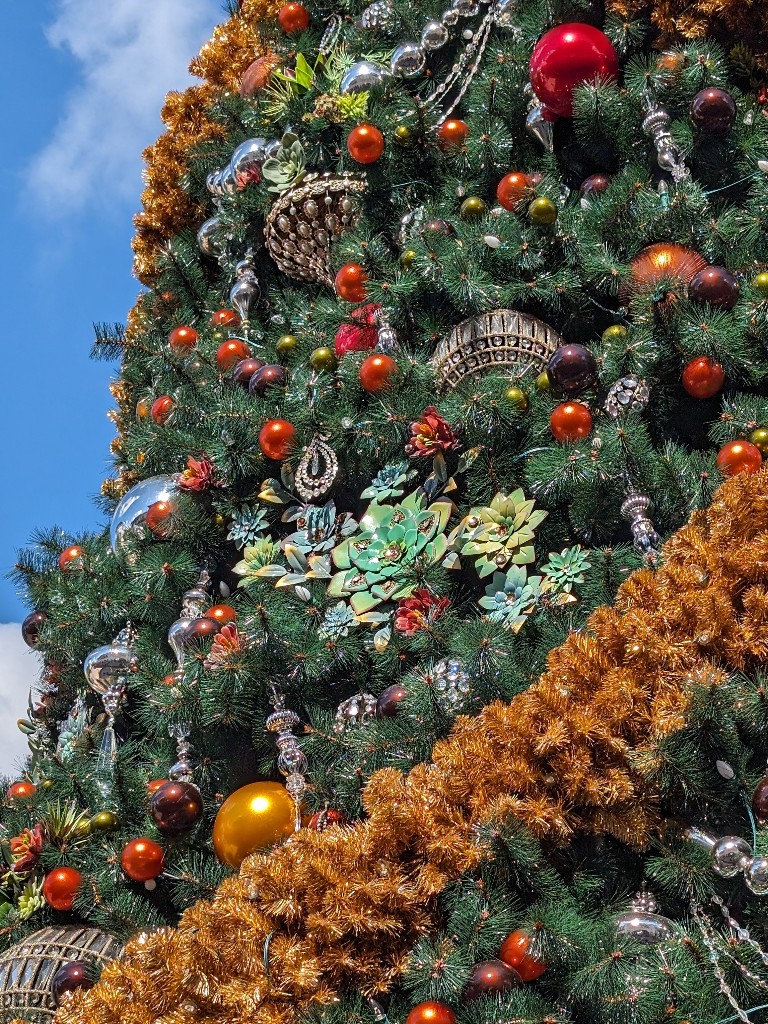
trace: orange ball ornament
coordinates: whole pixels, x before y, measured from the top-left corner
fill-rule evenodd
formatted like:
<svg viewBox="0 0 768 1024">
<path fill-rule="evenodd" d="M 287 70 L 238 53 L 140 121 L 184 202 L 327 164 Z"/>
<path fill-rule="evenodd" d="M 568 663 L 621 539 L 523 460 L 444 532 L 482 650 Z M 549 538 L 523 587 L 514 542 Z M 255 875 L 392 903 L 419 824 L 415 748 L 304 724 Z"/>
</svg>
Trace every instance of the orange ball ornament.
<svg viewBox="0 0 768 1024">
<path fill-rule="evenodd" d="M 352 130 L 347 138 L 347 149 L 353 159 L 359 164 L 372 164 L 379 160 L 385 150 L 385 140 L 381 131 L 374 125 L 366 123 L 357 126 Z"/>
<path fill-rule="evenodd" d="M 76 894 L 82 882 L 82 874 L 77 870 L 67 866 L 63 866 L 50 871 L 45 877 L 42 887 L 42 894 L 49 906 L 59 911 L 71 911 Z"/>
<path fill-rule="evenodd" d="M 284 33 L 291 35 L 306 31 L 310 23 L 310 15 L 308 10 L 303 4 L 294 2 L 284 5 L 278 13 L 278 22 Z"/>
<path fill-rule="evenodd" d="M 749 474 L 758 472 L 762 467 L 762 454 L 756 446 L 747 440 L 734 440 L 725 444 L 718 454 L 716 461 L 718 468 L 723 475 L 729 477 L 743 472 Z"/>
<path fill-rule="evenodd" d="M 359 264 L 349 263 L 340 268 L 335 277 L 335 289 L 338 297 L 348 302 L 361 303 L 366 299 L 367 294 L 365 286 L 367 279 L 366 271 Z"/>
<path fill-rule="evenodd" d="M 295 829 L 295 803 L 285 787 L 276 782 L 260 781 L 242 787 L 234 792 L 224 801 L 216 817 L 213 830 L 213 843 L 219 861 L 238 869 L 245 857 L 257 851 L 265 850 L 291 835 Z"/>
<path fill-rule="evenodd" d="M 406 1019 L 406 1024 L 456 1024 L 456 1017 L 452 1009 L 443 1003 L 435 1001 L 419 1003 L 411 1009 Z"/>
<path fill-rule="evenodd" d="M 397 364 L 393 358 L 383 353 L 376 353 L 367 357 L 360 366 L 359 375 L 361 385 L 364 391 L 370 394 L 377 394 L 388 388 L 397 372 Z"/>
<path fill-rule="evenodd" d="M 209 323 L 213 327 L 235 327 L 240 325 L 240 317 L 234 311 L 226 309 L 220 309 L 211 314 Z"/>
<path fill-rule="evenodd" d="M 661 242 L 646 246 L 631 262 L 631 271 L 630 290 L 635 291 L 651 291 L 663 282 L 677 283 L 686 288 L 695 275 L 708 264 L 697 252 L 675 243 Z"/>
<path fill-rule="evenodd" d="M 157 779 L 147 782 L 146 787 L 147 791 L 150 796 L 152 795 L 169 781 L 168 779 Z M 167 680 L 169 677 L 165 677 Z"/>
<path fill-rule="evenodd" d="M 237 613 L 234 609 L 227 605 L 219 604 L 211 607 L 204 613 L 204 617 L 211 618 L 218 622 L 221 626 L 228 623 L 233 622 L 237 619 Z"/>
<path fill-rule="evenodd" d="M 151 417 L 156 424 L 162 426 L 167 422 L 172 413 L 175 406 L 174 400 L 170 396 L 164 395 L 159 397 L 152 403 L 151 410 Z"/>
<path fill-rule="evenodd" d="M 295 445 L 296 433 L 295 427 L 288 421 L 281 419 L 268 420 L 262 428 L 259 435 L 259 444 L 264 455 L 269 458 L 278 461 L 286 459 L 291 453 Z"/>
<path fill-rule="evenodd" d="M 518 209 L 530 198 L 532 191 L 531 177 L 522 172 L 511 172 L 501 179 L 497 187 L 497 199 L 501 206 L 508 211 L 514 211 Z"/>
<path fill-rule="evenodd" d="M 175 510 L 175 505 L 167 501 L 159 500 L 150 505 L 145 514 L 145 522 L 149 530 L 157 536 L 165 536 L 168 529 L 168 521 Z"/>
<path fill-rule="evenodd" d="M 590 434 L 593 424 L 592 415 L 587 407 L 577 402 L 566 402 L 557 406 L 553 411 L 550 417 L 550 428 L 554 437 L 561 443 L 572 442 L 583 439 Z"/>
<path fill-rule="evenodd" d="M 465 142 L 468 136 L 468 126 L 466 122 L 460 119 L 448 119 L 441 124 L 437 131 L 438 143 L 442 149 L 448 149 L 462 146 Z"/>
<path fill-rule="evenodd" d="M 216 362 L 221 371 L 226 371 L 232 368 L 243 360 L 251 356 L 251 351 L 248 345 L 243 341 L 239 339 L 228 339 L 219 346 L 216 355 Z"/>
<path fill-rule="evenodd" d="M 179 351 L 188 350 L 194 348 L 199 339 L 198 332 L 190 326 L 185 325 L 174 328 L 170 333 L 168 339 L 170 348 L 175 351 Z"/>
<path fill-rule="evenodd" d="M 163 848 L 157 843 L 145 837 L 141 837 L 128 842 L 121 852 L 121 866 L 127 877 L 134 881 L 145 882 L 155 879 L 162 873 L 164 865 L 164 855 Z"/>
<path fill-rule="evenodd" d="M 31 782 L 27 780 L 20 780 L 10 785 L 7 791 L 7 799 L 21 799 L 25 800 L 30 798 L 36 794 L 36 786 Z"/>
<path fill-rule="evenodd" d="M 682 374 L 682 384 L 687 393 L 698 399 L 707 399 L 712 397 L 722 389 L 725 379 L 725 373 L 723 367 L 709 356 L 700 356 L 688 362 L 685 367 Z"/>
<path fill-rule="evenodd" d="M 60 553 L 58 563 L 61 570 L 65 570 L 71 564 L 82 560 L 84 556 L 84 549 L 77 544 L 67 548 Z"/>
<path fill-rule="evenodd" d="M 547 963 L 530 955 L 529 950 L 531 943 L 530 933 L 524 929 L 517 929 L 508 936 L 502 945 L 499 956 L 500 960 L 515 970 L 522 980 L 526 982 L 535 980 L 545 973 L 548 967 Z"/>
</svg>

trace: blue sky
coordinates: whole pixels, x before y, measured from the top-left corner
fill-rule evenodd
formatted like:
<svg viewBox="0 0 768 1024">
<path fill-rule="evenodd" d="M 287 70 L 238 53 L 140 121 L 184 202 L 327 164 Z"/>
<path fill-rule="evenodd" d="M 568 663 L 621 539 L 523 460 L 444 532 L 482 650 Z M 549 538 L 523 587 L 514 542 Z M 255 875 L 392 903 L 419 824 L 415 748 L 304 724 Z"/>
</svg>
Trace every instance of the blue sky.
<svg viewBox="0 0 768 1024">
<path fill-rule="evenodd" d="M 107 386 L 117 367 L 89 361 L 93 321 L 123 321 L 140 288 L 131 275 L 131 217 L 140 205 L 142 151 L 161 131 L 159 112 L 166 91 L 189 84 L 186 65 L 223 14 L 219 0 L 40 0 L 24 3 L 7 3 L 0 49 L 0 88 L 4 109 L 0 174 L 2 312 L 0 318 L 2 385 L 0 416 L 2 496 L 0 511 L 0 752 L 6 746 L 5 720 L 23 714 L 35 661 L 16 641 L 17 631 L 1 624 L 19 622 L 26 611 L 5 576 L 35 527 L 56 525 L 69 532 L 100 526 L 100 514 L 91 501 L 110 468 L 109 444 L 115 431 L 105 416 L 112 403 Z"/>
</svg>

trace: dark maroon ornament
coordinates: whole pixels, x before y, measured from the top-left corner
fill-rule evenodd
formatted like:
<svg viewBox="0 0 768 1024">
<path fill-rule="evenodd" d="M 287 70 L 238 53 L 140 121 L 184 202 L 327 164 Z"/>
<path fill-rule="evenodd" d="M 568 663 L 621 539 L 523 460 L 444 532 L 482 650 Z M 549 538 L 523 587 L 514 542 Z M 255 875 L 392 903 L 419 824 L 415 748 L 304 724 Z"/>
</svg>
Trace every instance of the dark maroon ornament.
<svg viewBox="0 0 768 1024">
<path fill-rule="evenodd" d="M 707 266 L 698 272 L 689 283 L 688 290 L 688 297 L 695 301 L 704 302 L 724 310 L 729 310 L 733 308 L 738 300 L 740 288 L 736 277 L 725 268 L 720 266 Z"/>
<path fill-rule="evenodd" d="M 442 234 L 448 236 L 455 234 L 455 228 L 448 222 L 443 219 L 436 218 L 429 221 L 424 225 L 424 233 L 431 233 Z"/>
<path fill-rule="evenodd" d="M 75 960 L 63 964 L 55 973 L 52 982 L 52 992 L 56 1005 L 60 1006 L 66 994 L 79 989 L 91 989 L 94 984 L 94 979 L 90 970 L 90 965 L 84 961 Z"/>
<path fill-rule="evenodd" d="M 707 87 L 696 94 L 691 102 L 690 113 L 693 123 L 699 128 L 717 135 L 726 134 L 731 130 L 736 118 L 736 105 L 734 99 L 726 90 L 716 87 Z"/>
<path fill-rule="evenodd" d="M 382 692 L 377 700 L 376 711 L 377 718 L 388 717 L 393 717 L 398 714 L 400 702 L 407 696 L 407 690 L 399 684 L 393 684 Z"/>
<path fill-rule="evenodd" d="M 464 994 L 465 1000 L 472 1000 L 483 997 L 503 994 L 521 985 L 521 979 L 517 972 L 499 960 L 490 960 L 479 964 L 474 968 L 465 988 Z"/>
<path fill-rule="evenodd" d="M 753 795 L 752 802 L 753 813 L 761 825 L 768 823 L 768 777 L 763 777 L 758 783 Z"/>
<path fill-rule="evenodd" d="M 190 645 L 198 641 L 206 639 L 215 635 L 221 630 L 222 625 L 214 619 L 203 616 L 202 617 L 191 619 L 185 629 L 183 635 L 183 640 L 186 645 Z"/>
<path fill-rule="evenodd" d="M 278 364 L 267 364 L 258 369 L 250 379 L 249 389 L 251 393 L 263 396 L 266 392 L 268 388 L 276 386 L 284 386 L 287 380 L 287 372 L 285 368 Z"/>
<path fill-rule="evenodd" d="M 550 379 L 561 389 L 569 394 L 576 393 L 593 384 L 596 378 L 597 368 L 596 360 L 590 350 L 582 345 L 575 343 L 561 346 L 551 355 L 547 368 Z"/>
<path fill-rule="evenodd" d="M 42 611 L 33 611 L 23 621 L 21 627 L 22 638 L 29 647 L 33 648 L 38 644 L 40 629 L 47 619 L 47 614 Z"/>
<path fill-rule="evenodd" d="M 579 195 L 586 198 L 603 193 L 607 189 L 611 182 L 611 177 L 607 175 L 599 173 L 595 173 L 586 178 L 581 184 L 579 190 Z"/>
<path fill-rule="evenodd" d="M 343 827 L 349 824 L 347 817 L 340 810 L 328 808 L 315 812 L 310 819 L 308 826 L 311 830 L 323 832 L 332 827 Z"/>
<path fill-rule="evenodd" d="M 179 781 L 168 781 L 155 791 L 150 800 L 150 812 L 158 830 L 163 836 L 176 836 L 188 831 L 200 820 L 203 812 L 203 801 L 199 789 L 191 783 Z"/>
<path fill-rule="evenodd" d="M 263 360 L 256 358 L 246 358 L 237 363 L 233 369 L 232 374 L 232 379 L 247 389 L 254 374 L 266 364 Z"/>
</svg>

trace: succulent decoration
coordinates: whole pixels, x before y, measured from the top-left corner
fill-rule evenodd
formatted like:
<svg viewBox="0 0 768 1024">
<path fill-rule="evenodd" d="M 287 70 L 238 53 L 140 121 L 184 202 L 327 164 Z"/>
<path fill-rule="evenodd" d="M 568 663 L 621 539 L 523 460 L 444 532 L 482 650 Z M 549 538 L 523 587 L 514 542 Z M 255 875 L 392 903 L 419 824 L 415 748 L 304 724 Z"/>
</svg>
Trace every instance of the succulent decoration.
<svg viewBox="0 0 768 1024">
<path fill-rule="evenodd" d="M 306 158 L 304 150 L 297 136 L 288 132 L 283 137 L 276 156 L 271 157 L 264 162 L 262 170 L 263 178 L 270 183 L 268 191 L 279 195 L 298 184 L 303 180 L 306 174 Z"/>
<path fill-rule="evenodd" d="M 536 559 L 533 544 L 536 529 L 547 516 L 547 511 L 534 510 L 534 502 L 527 499 L 520 488 L 508 495 L 500 491 L 495 495 L 489 506 L 472 508 L 451 534 L 451 542 L 459 553 L 476 558 L 476 568 L 481 579 L 510 565 L 523 565 L 531 563 Z"/>
</svg>

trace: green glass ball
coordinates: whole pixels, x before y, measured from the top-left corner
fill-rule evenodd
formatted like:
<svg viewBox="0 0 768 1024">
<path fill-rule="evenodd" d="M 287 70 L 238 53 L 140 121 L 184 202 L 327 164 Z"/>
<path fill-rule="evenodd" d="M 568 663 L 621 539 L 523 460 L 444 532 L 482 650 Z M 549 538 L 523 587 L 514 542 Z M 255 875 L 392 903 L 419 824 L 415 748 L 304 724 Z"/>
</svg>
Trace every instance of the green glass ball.
<svg viewBox="0 0 768 1024">
<path fill-rule="evenodd" d="M 749 441 L 757 447 L 763 455 L 768 455 L 768 428 L 760 427 L 752 431 L 749 436 Z"/>
<path fill-rule="evenodd" d="M 537 376 L 535 383 L 537 390 L 542 391 L 550 391 L 552 386 L 552 382 L 547 370 L 545 369 Z"/>
<path fill-rule="evenodd" d="M 527 394 L 519 387 L 513 385 L 508 388 L 505 393 L 505 397 L 508 402 L 515 407 L 516 410 L 522 413 L 527 411 L 529 407 L 529 399 Z"/>
<path fill-rule="evenodd" d="M 323 346 L 316 349 L 312 352 L 309 359 L 310 365 L 315 371 L 331 371 L 335 370 L 338 364 L 337 359 L 332 349 L 326 346 Z"/>
<path fill-rule="evenodd" d="M 764 271 L 756 275 L 751 284 L 753 289 L 762 297 L 768 297 L 768 272 Z"/>
<path fill-rule="evenodd" d="M 90 820 L 90 827 L 92 832 L 112 832 L 118 829 L 120 823 L 118 816 L 115 812 L 108 810 L 103 810 L 95 814 Z"/>
<path fill-rule="evenodd" d="M 413 141 L 414 134 L 410 127 L 406 125 L 398 125 L 395 130 L 393 136 L 396 143 L 401 146 L 409 146 Z"/>
<path fill-rule="evenodd" d="M 401 254 L 400 261 L 401 267 L 406 270 L 410 268 L 416 258 L 416 252 L 412 250 L 406 250 Z"/>
<path fill-rule="evenodd" d="M 487 205 L 483 199 L 477 196 L 470 196 L 463 201 L 460 208 L 460 218 L 468 221 L 483 218 L 487 210 Z"/>
<path fill-rule="evenodd" d="M 548 226 L 554 223 L 558 215 L 558 211 L 556 206 L 552 200 L 544 196 L 540 196 L 533 200 L 530 204 L 527 211 L 529 220 L 534 224 L 538 226 Z"/>
<path fill-rule="evenodd" d="M 290 334 L 287 334 L 280 337 L 276 343 L 275 348 L 277 354 L 282 357 L 288 356 L 290 354 L 295 350 L 298 344 L 298 341 L 296 337 Z"/>
<path fill-rule="evenodd" d="M 615 324 L 606 328 L 603 332 L 601 337 L 604 343 L 620 342 L 627 338 L 629 334 L 628 328 L 623 325 Z"/>
</svg>

